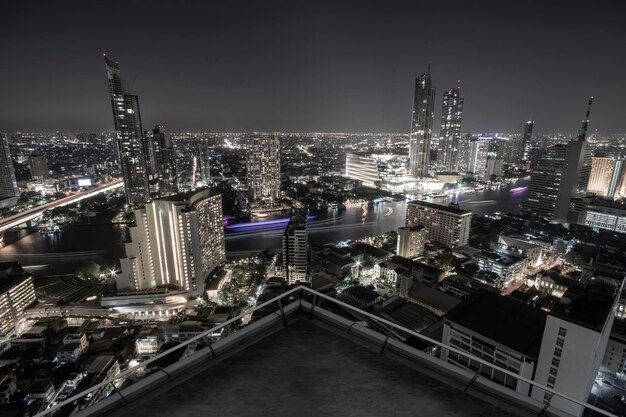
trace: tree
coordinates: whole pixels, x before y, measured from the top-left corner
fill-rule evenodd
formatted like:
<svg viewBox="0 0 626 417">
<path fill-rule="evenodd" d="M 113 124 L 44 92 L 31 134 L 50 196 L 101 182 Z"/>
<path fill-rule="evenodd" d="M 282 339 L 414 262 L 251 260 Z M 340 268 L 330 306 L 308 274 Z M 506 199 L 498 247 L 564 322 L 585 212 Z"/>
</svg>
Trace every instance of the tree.
<svg viewBox="0 0 626 417">
<path fill-rule="evenodd" d="M 100 265 L 93 261 L 89 261 L 79 267 L 75 273 L 78 278 L 85 280 L 95 282 L 101 281 L 102 277 L 102 269 Z"/>
</svg>

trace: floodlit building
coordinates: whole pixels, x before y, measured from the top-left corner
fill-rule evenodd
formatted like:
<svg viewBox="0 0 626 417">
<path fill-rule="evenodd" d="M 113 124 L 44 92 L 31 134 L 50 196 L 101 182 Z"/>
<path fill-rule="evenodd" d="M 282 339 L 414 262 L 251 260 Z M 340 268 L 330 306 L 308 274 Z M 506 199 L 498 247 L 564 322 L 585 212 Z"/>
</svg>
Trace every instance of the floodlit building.
<svg viewBox="0 0 626 417">
<path fill-rule="evenodd" d="M 426 239 L 432 242 L 441 244 L 448 247 L 453 248 L 459 246 L 467 245 L 469 237 L 471 218 L 471 212 L 461 209 L 456 206 L 447 206 L 421 201 L 412 201 L 407 204 L 407 212 L 406 216 L 405 227 L 410 227 L 418 225 L 422 225 L 426 232 Z"/>
<path fill-rule="evenodd" d="M 306 210 L 300 210 L 292 216 L 283 235 L 282 247 L 283 265 L 285 277 L 290 284 L 299 281 L 303 282 L 306 280 L 308 264 L 308 246 L 307 223 L 307 215 Z"/>
<path fill-rule="evenodd" d="M 211 195 L 210 191 L 206 190 L 190 195 L 180 195 L 147 203 L 144 208 L 135 211 L 137 225 L 130 228 L 131 241 L 126 244 L 126 257 L 120 260 L 122 269 L 117 281 L 118 288 L 129 288 L 135 290 L 142 290 L 170 284 L 188 291 L 192 295 L 199 296 L 203 291 L 205 278 L 225 260 L 221 195 Z"/>
<path fill-rule="evenodd" d="M 275 205 L 280 197 L 280 139 L 273 135 L 258 134 L 248 138 L 246 142 L 246 159 L 248 188 L 252 198 L 258 202 L 264 202 L 270 205 Z"/>
<path fill-rule="evenodd" d="M 485 177 L 487 172 L 487 163 L 489 156 L 489 147 L 492 137 L 479 137 L 471 140 L 469 146 L 469 155 L 467 171 L 475 174 L 475 176 L 481 177 Z"/>
<path fill-rule="evenodd" d="M 620 198 L 626 196 L 626 165 L 623 159 L 604 157 L 593 157 L 590 177 L 587 189 L 587 193 L 601 197 L 616 198 Z"/>
<path fill-rule="evenodd" d="M 411 128 L 409 140 L 409 148 L 410 170 L 411 174 L 416 177 L 424 176 L 428 176 L 430 157 L 435 96 L 435 91 L 430 74 L 430 69 L 428 72 L 416 77 L 415 81 L 414 98 L 413 104 Z"/>
<path fill-rule="evenodd" d="M 426 239 L 426 231 L 423 225 L 416 225 L 409 227 L 400 227 L 398 230 L 397 255 L 407 258 L 415 258 L 421 256 L 423 252 Z"/>
<path fill-rule="evenodd" d="M 503 249 L 521 254 L 526 257 L 527 263 L 527 267 L 534 268 L 540 266 L 543 262 L 543 250 L 542 246 L 531 242 L 520 237 L 509 236 L 503 235 L 499 235 L 498 239 L 497 246 Z"/>
<path fill-rule="evenodd" d="M 346 177 L 355 180 L 361 181 L 364 186 L 371 187 L 375 187 L 381 179 L 376 158 L 369 156 L 350 153 L 346 153 Z"/>
<path fill-rule="evenodd" d="M 118 146 L 119 157 L 125 188 L 128 204 L 142 203 L 150 199 L 148 181 L 149 172 L 148 159 L 153 152 L 149 142 L 144 136 L 141 121 L 138 96 L 129 94 L 125 83 L 121 77 L 118 63 L 104 56 L 108 81 Z"/>
</svg>

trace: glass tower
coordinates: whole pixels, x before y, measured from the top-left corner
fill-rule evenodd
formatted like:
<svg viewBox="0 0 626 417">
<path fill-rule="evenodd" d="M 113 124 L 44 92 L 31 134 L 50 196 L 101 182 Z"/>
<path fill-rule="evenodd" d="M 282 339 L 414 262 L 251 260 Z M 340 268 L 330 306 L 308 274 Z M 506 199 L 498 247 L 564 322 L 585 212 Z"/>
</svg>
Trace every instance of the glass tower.
<svg viewBox="0 0 626 417">
<path fill-rule="evenodd" d="M 433 86 L 430 74 L 430 69 L 428 72 L 421 75 L 416 78 L 415 83 L 414 97 L 411 128 L 409 142 L 409 150 L 410 170 L 411 174 L 417 177 L 427 176 L 429 167 L 430 157 L 430 144 L 432 136 L 432 129 L 434 112 L 435 90 Z"/>
<path fill-rule="evenodd" d="M 145 140 L 142 129 L 138 96 L 129 94 L 120 75 L 119 64 L 105 57 L 105 64 L 106 68 L 118 146 L 119 158 L 128 204 L 134 204 L 146 202 L 149 198 L 147 155 L 151 154 L 149 141 Z"/>
</svg>

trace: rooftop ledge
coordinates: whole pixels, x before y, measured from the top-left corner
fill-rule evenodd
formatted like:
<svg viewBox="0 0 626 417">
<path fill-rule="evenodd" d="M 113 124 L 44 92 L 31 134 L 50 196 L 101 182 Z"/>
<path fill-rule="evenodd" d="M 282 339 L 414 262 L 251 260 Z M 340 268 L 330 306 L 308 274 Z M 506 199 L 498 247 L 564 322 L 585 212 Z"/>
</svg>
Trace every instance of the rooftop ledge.
<svg viewBox="0 0 626 417">
<path fill-rule="evenodd" d="M 495 383 L 470 371 L 445 362 L 427 352 L 412 347 L 392 337 L 393 331 L 384 334 L 367 327 L 367 323 L 349 320 L 321 307 L 319 301 L 329 301 L 347 309 L 355 308 L 307 288 L 300 287 L 264 304 L 278 302 L 279 310 L 192 354 L 88 406 L 74 415 L 79 417 L 116 416 L 192 416 L 210 414 L 220 416 L 271 415 L 275 416 L 312 415 L 368 416 L 373 415 L 417 416 L 511 416 L 563 416 L 570 415 L 547 403 L 539 402 Z M 59 407 L 86 396 L 87 390 L 42 413 L 35 417 L 52 416 Z M 297 291 L 313 294 L 311 302 L 296 298 L 283 307 L 282 301 Z M 380 318 L 373 316 L 369 318 L 429 341 L 439 343 Z M 613 415 L 593 406 L 571 400 L 601 415 Z M 125 372 L 99 385 L 106 387 Z M 465 353 L 477 361 L 486 363 L 481 359 Z M 370 314 L 357 310 L 364 318 Z M 528 380 L 542 389 L 547 388 Z M 444 347 L 456 351 L 455 347 Z"/>
</svg>

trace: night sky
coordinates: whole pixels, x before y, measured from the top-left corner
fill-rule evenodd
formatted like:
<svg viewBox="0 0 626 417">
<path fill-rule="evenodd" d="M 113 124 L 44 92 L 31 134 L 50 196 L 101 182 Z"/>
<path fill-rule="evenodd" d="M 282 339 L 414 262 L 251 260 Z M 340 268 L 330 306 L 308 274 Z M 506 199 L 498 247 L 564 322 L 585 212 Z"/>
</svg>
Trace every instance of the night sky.
<svg viewBox="0 0 626 417">
<path fill-rule="evenodd" d="M 9 2 L 3 4 L 0 28 L 0 131 L 91 131 L 114 130 L 102 53 L 118 61 L 133 94 L 139 94 L 144 130 L 159 121 L 171 131 L 208 131 L 409 132 L 414 75 L 425 71 L 429 62 L 437 93 L 435 118 L 439 117 L 443 91 L 461 79 L 465 108 L 462 131 L 487 132 L 521 132 L 525 120 L 534 119 L 536 132 L 576 132 L 584 113 L 588 96 L 596 96 L 590 127 L 604 133 L 626 133 L 626 23 L 623 2 L 563 2 L 559 5 L 519 1 L 481 2 L 462 1 L 400 2 L 294 1 L 216 2 L 210 1 L 81 1 Z"/>
</svg>

